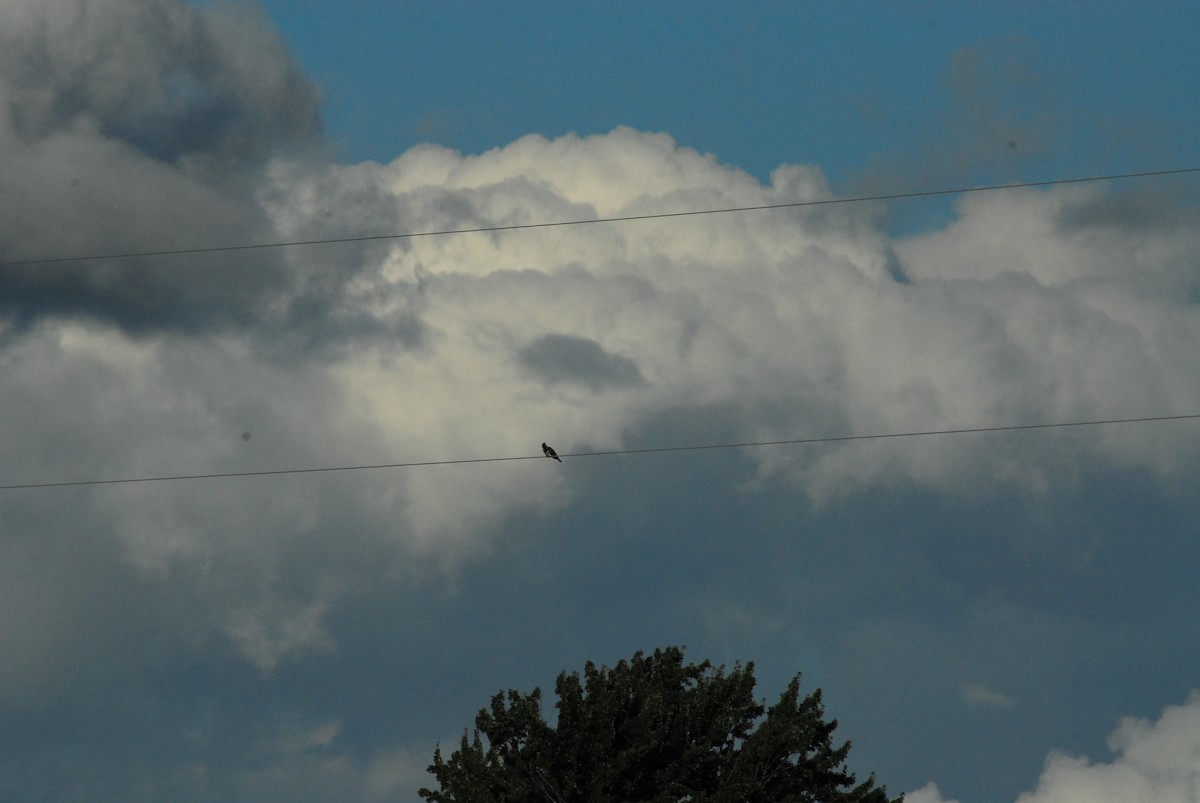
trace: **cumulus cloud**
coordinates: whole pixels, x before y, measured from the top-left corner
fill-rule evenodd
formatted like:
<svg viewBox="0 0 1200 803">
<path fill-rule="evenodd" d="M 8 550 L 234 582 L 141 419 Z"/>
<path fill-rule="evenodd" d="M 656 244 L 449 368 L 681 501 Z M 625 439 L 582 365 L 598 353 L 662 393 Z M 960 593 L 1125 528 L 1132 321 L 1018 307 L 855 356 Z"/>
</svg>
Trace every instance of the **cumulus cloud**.
<svg viewBox="0 0 1200 803">
<path fill-rule="evenodd" d="M 1194 803 L 1200 799 L 1200 694 L 1194 692 L 1183 705 L 1166 707 L 1156 721 L 1133 718 L 1125 719 L 1109 738 L 1108 746 L 1116 754 L 1113 761 L 1092 763 L 1086 758 L 1057 753 L 1050 756 L 1035 790 L 1021 795 L 1017 803 L 1073 803 L 1078 800 L 1093 803 Z"/>
<path fill-rule="evenodd" d="M 1200 392 L 1196 213 L 1182 193 L 1172 198 L 1093 186 L 964 196 L 949 226 L 897 241 L 886 234 L 878 207 L 849 205 L 234 252 L 0 267 L 0 444 L 6 485 L 538 455 L 543 439 L 569 452 L 1189 413 Z M 381 799 L 419 784 L 428 745 L 377 747 L 338 714 L 288 719 L 262 685 L 274 680 L 308 699 L 319 684 L 291 673 L 300 662 L 333 664 L 350 641 L 361 596 L 460 583 L 465 569 L 593 489 L 601 462 L 532 461 L 9 491 L 0 512 L 0 703 L 7 745 L 39 745 L 60 727 L 54 706 L 75 706 L 115 741 L 66 783 L 123 790 L 153 773 L 142 797 L 217 800 L 234 788 L 253 798 Z M 332 165 L 323 154 L 317 94 L 259 11 L 240 5 L 194 7 L 175 0 L 0 1 L 0 261 L 488 227 L 831 199 L 819 167 L 784 164 L 765 183 L 659 134 L 620 128 L 602 136 L 525 137 L 479 156 L 423 145 L 385 164 Z M 1067 488 L 1084 472 L 1114 468 L 1165 478 L 1195 467 L 1197 438 L 1186 424 L 747 450 L 730 483 L 778 483 L 819 503 L 900 485 L 950 497 Z M 1194 701 L 1154 722 L 1123 725 L 1113 766 L 1054 757 L 1036 795 L 1108 770 L 1151 779 L 1183 768 L 1186 754 L 1157 765 L 1145 752 L 1188 722 Z M 362 609 L 372 628 L 438 627 L 436 594 L 419 603 L 411 611 Z M 59 773 L 59 754 L 5 757 L 4 773 Z M 1002 711 L 1016 699 L 987 686 L 965 687 L 956 703 Z M 143 759 L 163 773 L 128 766 L 147 746 L 171 742 L 180 753 Z M 737 611 L 717 629 L 732 632 L 754 607 L 737 601 L 714 609 Z M 238 690 L 184 681 L 228 670 Z M 792 626 L 774 609 L 763 632 Z M 225 725 L 246 725 L 226 747 Z M 942 799 L 933 785 L 912 794 Z"/>
<path fill-rule="evenodd" d="M 665 416 L 688 411 L 690 444 L 720 439 L 761 440 L 1183 413 L 1200 389 L 1192 358 L 1200 333 L 1195 307 L 1173 294 L 1193 230 L 1183 225 L 1145 230 L 1146 247 L 1115 254 L 1102 233 L 1080 240 L 1054 211 L 1099 201 L 1104 189 L 979 196 L 962 202 L 959 221 L 943 231 L 893 244 L 877 227 L 872 209 L 856 206 L 401 240 L 371 247 L 290 249 L 278 256 L 291 310 L 308 309 L 283 339 L 271 319 L 202 338 L 168 329 L 157 335 L 59 315 L 26 332 L 4 352 L 12 370 L 6 407 L 31 421 L 4 436 L 32 456 L 21 479 L 112 477 L 521 455 L 550 439 L 561 452 L 679 444 L 629 440 Z M 88 501 L 142 570 L 159 577 L 240 554 L 253 569 L 212 601 L 221 626 L 257 665 L 270 670 L 284 654 L 335 647 L 321 625 L 322 610 L 357 579 L 279 572 L 281 563 L 318 546 L 322 534 L 352 527 L 364 543 L 386 545 L 404 560 L 431 560 L 445 567 L 485 551 L 508 517 L 552 511 L 579 490 L 567 473 L 532 464 L 274 481 L 264 504 L 261 484 L 227 483 L 201 495 L 184 486 L 107 489 Z M 341 231 L 405 232 L 828 198 L 830 192 L 814 167 L 782 166 L 768 186 L 658 135 L 620 129 L 602 137 L 528 138 L 476 157 L 423 146 L 386 165 L 326 165 L 276 159 L 255 196 L 277 237 Z M 1097 461 L 1164 472 L 1194 458 L 1196 440 L 1180 429 L 1041 434 L 1040 438 L 977 437 L 755 452 L 762 475 L 797 483 L 818 500 L 898 481 L 978 494 L 997 484 L 1042 490 Z M 60 459 L 67 439 L 75 446 L 70 464 Z M 898 261 L 909 281 L 893 276 Z"/>
<path fill-rule="evenodd" d="M 566 449 L 616 446 L 622 436 L 676 406 L 727 411 L 745 439 L 1073 420 L 1185 412 L 1197 381 L 1177 343 L 1196 343 L 1195 312 L 1170 294 L 1193 227 L 1150 233 L 1156 247 L 1116 254 L 1101 237 L 1079 242 L 1057 230 L 1035 238 L 1048 216 L 1033 208 L 1005 216 L 1026 199 L 964 201 L 959 224 L 924 237 L 889 244 L 864 208 L 710 218 L 414 240 L 392 250 L 377 276 L 375 309 L 407 310 L 419 320 L 421 348 L 400 354 L 377 383 L 359 372 L 357 388 L 379 410 L 404 393 L 397 383 L 436 388 L 427 362 L 437 354 L 437 377 L 450 392 L 439 408 L 457 433 L 488 422 L 463 442 L 484 444 L 501 430 L 521 432 L 537 419 L 567 433 Z M 782 167 L 768 187 L 656 135 L 619 130 L 605 137 L 528 138 L 476 158 L 426 146 L 387 165 L 332 169 L 303 183 L 353 187 L 359 197 L 391 197 L 388 207 L 406 212 L 389 225 L 414 230 L 520 223 L 829 197 L 819 173 L 809 168 Z M 1029 441 L 979 439 L 762 455 L 765 472 L 788 472 L 818 496 L 904 477 L 942 488 L 997 480 L 1039 489 L 1098 452 L 1121 462 L 1168 470 L 1193 454 L 1194 443 L 1162 430 L 1153 438 L 1050 436 L 1051 449 L 1030 448 Z M 291 201 L 318 195 L 306 189 L 282 194 L 275 215 L 297 229 L 313 211 Z M 1146 296 L 1127 285 L 1130 275 L 1161 275 L 1164 284 Z M 1029 206 L 1071 204 L 1071 192 L 1039 192 Z M 1053 277 L 1064 271 L 1086 271 L 1095 281 L 1067 288 Z M 981 272 L 970 260 L 1004 261 L 1006 269 Z M 992 218 L 1004 220 L 1006 255 Z M 910 282 L 895 281 L 892 265 L 899 263 Z M 401 433 L 405 424 L 381 419 L 380 426 Z M 1028 258 L 1040 244 L 1052 255 Z"/>
<path fill-rule="evenodd" d="M 897 242 L 888 240 L 873 206 L 851 205 L 391 240 L 232 254 L 23 266 L 0 270 L 6 378 L 0 393 L 12 426 L 0 433 L 4 453 L 29 455 L 11 481 L 109 478 L 535 454 L 544 439 L 562 451 L 749 441 L 1194 412 L 1200 325 L 1193 296 L 1197 219 L 1181 211 L 1167 225 L 1108 186 L 968 196 L 947 228 Z M 782 165 L 767 184 L 659 135 L 620 128 L 602 136 L 527 137 L 476 157 L 433 146 L 417 147 L 388 164 L 332 165 L 304 146 L 320 134 L 316 93 L 259 14 L 159 0 L 50 4 L 13 0 L 0 6 L 0 153 L 7 181 L 0 191 L 0 252 L 6 260 L 163 247 L 419 232 L 829 199 L 831 192 L 817 167 Z M 196 584 L 196 632 L 223 634 L 264 672 L 288 657 L 337 649 L 322 617 L 349 590 L 437 565 L 447 570 L 490 549 L 507 520 L 550 513 L 583 489 L 576 475 L 534 462 L 419 471 L 94 489 L 64 502 L 114 544 L 143 578 Z M 1163 427 L 865 443 L 754 451 L 761 477 L 795 483 L 818 501 L 898 482 L 979 495 L 998 485 L 1041 491 L 1097 464 L 1166 473 L 1195 460 L 1197 440 L 1187 429 Z M 655 441 L 655 425 L 669 417 L 683 443 Z"/>
<path fill-rule="evenodd" d="M 1110 189 L 1087 187 L 1042 192 L 968 196 L 959 203 L 959 219 L 945 229 L 896 244 L 901 265 L 915 283 L 967 289 L 982 327 L 1002 329 L 988 369 L 996 378 L 1009 371 L 1017 381 L 994 400 L 1012 409 L 1030 409 L 1030 402 L 1050 418 L 1076 417 L 1081 419 L 1128 416 L 1130 410 L 1184 412 L 1197 390 L 1198 375 L 1179 362 L 1181 345 L 1197 338 L 1194 253 L 1200 218 L 1184 206 L 1159 219 L 1139 219 L 1138 202 L 1109 196 Z M 1167 444 L 1177 436 L 1173 430 L 1097 431 L 1094 445 L 1117 463 L 1149 465 L 1164 471 L 1175 469 L 1178 452 Z"/>
</svg>

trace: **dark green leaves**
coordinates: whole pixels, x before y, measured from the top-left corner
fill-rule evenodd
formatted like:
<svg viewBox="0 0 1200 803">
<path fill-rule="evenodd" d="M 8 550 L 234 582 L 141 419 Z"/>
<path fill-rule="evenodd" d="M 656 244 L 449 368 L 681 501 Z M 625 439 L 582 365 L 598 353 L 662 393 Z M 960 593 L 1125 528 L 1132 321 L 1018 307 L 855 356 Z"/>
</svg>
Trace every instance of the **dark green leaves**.
<svg viewBox="0 0 1200 803">
<path fill-rule="evenodd" d="M 669 647 L 648 656 L 640 652 L 610 669 L 587 663 L 582 675 L 562 673 L 556 682 L 557 714 L 553 727 L 542 717 L 540 689 L 524 696 L 515 690 L 495 695 L 489 708 L 479 711 L 471 740 L 465 732 L 459 749 L 446 761 L 438 749 L 429 770 L 438 781 L 439 790 L 421 789 L 421 796 L 436 803 L 495 803 L 545 801 L 552 803 L 809 803 L 888 803 L 884 789 L 875 787 L 873 777 L 859 785 L 844 766 L 850 743 L 834 748 L 832 737 L 837 722 L 825 723 L 819 690 L 801 700 L 799 676 L 792 680 L 776 705 L 768 709 L 754 699 L 753 664 L 737 665 L 728 673 L 708 662 L 685 664 L 681 648 Z"/>
</svg>

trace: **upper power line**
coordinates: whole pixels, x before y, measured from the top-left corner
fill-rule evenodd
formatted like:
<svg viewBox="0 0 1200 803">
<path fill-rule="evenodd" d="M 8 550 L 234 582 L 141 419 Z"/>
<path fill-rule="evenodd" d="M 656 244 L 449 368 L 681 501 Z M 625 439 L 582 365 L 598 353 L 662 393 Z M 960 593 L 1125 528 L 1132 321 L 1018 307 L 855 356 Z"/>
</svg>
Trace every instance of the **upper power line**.
<svg viewBox="0 0 1200 803">
<path fill-rule="evenodd" d="M 980 192 L 1175 175 L 1200 172 L 1200 167 L 1192 167 L 993 185 L 905 192 L 701 210 L 690 210 L 597 218 L 371 235 L 221 246 L 210 246 L 130 252 L 66 256 L 0 261 L 0 268 L 31 265 L 228 252 L 429 237 L 611 223 L 707 215 L 908 199 Z"/>
<path fill-rule="evenodd" d="M 590 452 L 562 453 L 561 457 L 578 458 L 759 447 L 812 444 L 1002 432 L 1189 420 L 1200 418 L 1198 414 L 1190 414 L 1016 425 L 998 425 L 963 428 L 852 435 L 813 437 L 768 441 L 639 448 Z M 69 480 L 0 485 L 0 491 L 28 489 L 91 486 L 233 478 L 442 466 L 544 459 L 544 455 L 527 455 L 354 465 L 210 473 L 202 474 L 149 476 L 125 478 Z"/>
</svg>

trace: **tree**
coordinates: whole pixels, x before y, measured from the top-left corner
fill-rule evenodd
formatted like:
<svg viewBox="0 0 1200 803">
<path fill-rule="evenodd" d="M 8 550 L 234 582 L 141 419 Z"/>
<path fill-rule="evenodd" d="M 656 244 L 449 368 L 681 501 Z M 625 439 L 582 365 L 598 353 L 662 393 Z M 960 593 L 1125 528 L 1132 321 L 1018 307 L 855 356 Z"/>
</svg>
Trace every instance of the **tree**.
<svg viewBox="0 0 1200 803">
<path fill-rule="evenodd" d="M 439 789 L 421 789 L 419 794 L 433 803 L 680 803 L 890 803 L 884 787 L 876 787 L 873 775 L 861 784 L 844 768 L 850 742 L 835 748 L 831 737 L 837 721 L 825 722 L 820 689 L 801 699 L 799 674 L 790 682 L 777 703 L 768 709 L 754 699 L 754 664 L 737 665 L 728 673 L 710 663 L 685 664 L 683 649 L 670 646 L 648 656 L 641 652 L 609 669 L 587 662 L 583 675 L 561 673 L 556 682 L 557 718 L 553 725 L 542 717 L 540 689 L 524 695 L 515 690 L 499 693 L 478 713 L 471 739 L 465 731 L 459 748 L 446 760 L 438 747 L 428 771 L 435 776 Z"/>
</svg>

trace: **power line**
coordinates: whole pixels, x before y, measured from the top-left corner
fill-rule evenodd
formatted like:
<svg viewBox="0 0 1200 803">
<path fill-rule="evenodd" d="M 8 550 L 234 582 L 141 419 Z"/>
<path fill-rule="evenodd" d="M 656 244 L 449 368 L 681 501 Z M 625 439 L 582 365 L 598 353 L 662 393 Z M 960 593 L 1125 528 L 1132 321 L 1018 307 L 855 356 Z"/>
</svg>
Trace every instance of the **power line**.
<svg viewBox="0 0 1200 803">
<path fill-rule="evenodd" d="M 1189 420 L 1200 419 L 1199 414 L 1193 414 L 1017 425 L 1004 425 L 949 429 L 802 438 L 783 440 L 641 448 L 590 452 L 562 453 L 561 457 L 578 458 L 759 447 L 812 444 L 1017 431 Z M 358 471 L 505 462 L 544 459 L 543 455 L 531 455 L 390 463 L 381 464 L 318 467 L 125 478 L 61 481 L 0 485 L 0 491 L 182 481 Z"/>
<path fill-rule="evenodd" d="M 0 262 L 0 268 L 77 262 L 217 253 L 420 238 L 480 233 L 492 233 L 545 228 L 627 222 L 696 216 L 908 199 L 980 192 L 1175 175 L 1200 172 L 1200 167 L 1191 167 L 1005 184 L 895 193 L 702 210 L 693 210 L 585 219 L 440 230 L 236 245 L 183 248 L 148 251 L 41 258 Z"/>
</svg>

